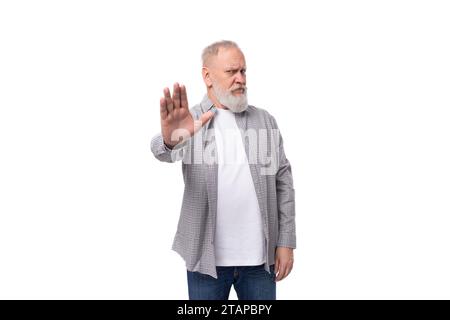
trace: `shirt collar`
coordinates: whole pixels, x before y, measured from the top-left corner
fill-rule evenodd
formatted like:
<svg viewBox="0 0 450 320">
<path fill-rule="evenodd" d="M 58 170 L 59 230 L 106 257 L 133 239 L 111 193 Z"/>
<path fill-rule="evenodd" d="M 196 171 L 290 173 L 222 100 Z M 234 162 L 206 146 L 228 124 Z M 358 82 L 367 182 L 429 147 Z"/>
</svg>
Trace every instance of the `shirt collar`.
<svg viewBox="0 0 450 320">
<path fill-rule="evenodd" d="M 213 103 L 210 99 L 207 94 L 205 94 L 202 101 L 201 101 L 200 105 L 203 112 L 203 113 L 208 111 L 208 110 L 212 108 L 213 104 Z"/>
</svg>

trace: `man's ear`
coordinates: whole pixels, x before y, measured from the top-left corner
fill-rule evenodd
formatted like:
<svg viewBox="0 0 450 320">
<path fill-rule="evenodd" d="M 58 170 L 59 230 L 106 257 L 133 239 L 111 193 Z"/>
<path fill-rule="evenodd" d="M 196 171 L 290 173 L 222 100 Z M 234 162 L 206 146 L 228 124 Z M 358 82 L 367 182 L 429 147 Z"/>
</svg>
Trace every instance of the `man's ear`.
<svg viewBox="0 0 450 320">
<path fill-rule="evenodd" d="M 210 88 L 212 85 L 212 81 L 211 81 L 209 69 L 206 67 L 202 67 L 202 73 L 203 79 L 207 87 Z"/>
</svg>

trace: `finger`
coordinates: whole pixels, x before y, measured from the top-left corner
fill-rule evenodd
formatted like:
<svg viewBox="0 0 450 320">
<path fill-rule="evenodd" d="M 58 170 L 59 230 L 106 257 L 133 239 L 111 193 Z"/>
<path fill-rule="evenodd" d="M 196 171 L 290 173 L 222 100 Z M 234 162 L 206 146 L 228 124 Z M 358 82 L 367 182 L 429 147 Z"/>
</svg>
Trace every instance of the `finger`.
<svg viewBox="0 0 450 320">
<path fill-rule="evenodd" d="M 162 120 L 165 120 L 167 118 L 168 112 L 167 107 L 167 103 L 165 98 L 161 98 L 160 101 L 160 115 Z"/>
<path fill-rule="evenodd" d="M 181 108 L 189 109 L 188 108 L 188 102 L 187 98 L 186 87 L 183 85 L 180 86 L 181 96 Z"/>
<path fill-rule="evenodd" d="M 281 281 L 284 277 L 286 270 L 286 265 L 284 264 L 280 264 L 279 271 L 279 272 L 276 278 L 276 281 Z"/>
<path fill-rule="evenodd" d="M 275 275 L 277 275 L 279 271 L 279 261 L 277 258 L 275 262 L 274 271 Z"/>
<path fill-rule="evenodd" d="M 290 260 L 286 265 L 286 269 L 285 274 L 283 278 L 285 278 L 289 275 L 293 268 L 293 260 Z"/>
<path fill-rule="evenodd" d="M 172 96 L 174 106 L 174 110 L 180 108 L 181 102 L 180 98 L 181 98 L 180 92 L 180 88 L 178 83 L 175 83 L 173 87 L 173 98 Z"/>
<path fill-rule="evenodd" d="M 291 272 L 293 268 L 293 267 L 292 263 L 287 269 L 285 277 L 287 277 Z"/>
<path fill-rule="evenodd" d="M 164 91 L 164 98 L 166 99 L 167 109 L 170 114 L 173 110 L 173 103 L 172 99 L 170 95 L 170 91 L 169 88 L 165 88 Z"/>
<path fill-rule="evenodd" d="M 280 273 L 278 279 L 279 277 L 278 281 L 282 281 L 287 275 L 287 268 L 285 267 Z"/>
</svg>

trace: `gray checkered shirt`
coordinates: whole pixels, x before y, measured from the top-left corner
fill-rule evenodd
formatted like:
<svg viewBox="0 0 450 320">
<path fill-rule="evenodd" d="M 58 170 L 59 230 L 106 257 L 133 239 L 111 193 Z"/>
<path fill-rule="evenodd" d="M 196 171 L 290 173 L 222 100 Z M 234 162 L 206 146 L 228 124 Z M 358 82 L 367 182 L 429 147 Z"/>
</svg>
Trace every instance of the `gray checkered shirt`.
<svg viewBox="0 0 450 320">
<path fill-rule="evenodd" d="M 191 271 L 197 271 L 217 278 L 215 259 L 214 237 L 217 208 L 217 183 L 218 175 L 217 152 L 215 152 L 214 127 L 214 117 L 190 139 L 172 149 L 166 148 L 161 133 L 154 136 L 151 142 L 151 149 L 154 155 L 158 160 L 171 163 L 182 159 L 182 170 L 185 186 L 180 216 L 172 247 L 185 260 L 187 269 Z M 246 111 L 235 114 L 236 122 L 241 132 L 258 201 L 263 221 L 265 244 L 265 271 L 270 272 L 269 266 L 274 264 L 276 246 L 296 248 L 295 215 L 295 196 L 291 168 L 290 164 L 284 153 L 283 141 L 274 117 L 265 110 L 249 105 Z M 203 113 L 208 111 L 213 105 L 206 94 L 201 103 L 189 109 L 194 119 L 198 120 Z M 258 136 L 258 147 L 252 146 L 249 131 L 255 132 Z M 205 154 L 215 161 L 205 160 Z M 267 147 L 261 141 L 271 141 L 275 143 L 266 143 Z"/>
</svg>

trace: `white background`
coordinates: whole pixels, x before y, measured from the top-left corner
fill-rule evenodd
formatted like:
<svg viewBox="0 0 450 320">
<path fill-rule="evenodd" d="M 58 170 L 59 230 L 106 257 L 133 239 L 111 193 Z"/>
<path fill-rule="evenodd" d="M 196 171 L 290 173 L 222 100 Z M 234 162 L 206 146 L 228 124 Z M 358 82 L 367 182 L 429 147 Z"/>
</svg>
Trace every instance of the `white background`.
<svg viewBox="0 0 450 320">
<path fill-rule="evenodd" d="M 163 88 L 177 81 L 186 84 L 191 107 L 200 101 L 205 91 L 200 68 L 200 51 L 213 41 L 224 39 L 236 40 L 247 56 L 249 103 L 268 110 L 277 119 L 293 171 L 296 194 L 298 248 L 295 252 L 295 270 L 277 286 L 278 299 L 415 299 L 450 298 L 450 150 L 450 44 L 450 5 L 445 1 L 229 1 L 1 1 L 0 10 L 0 299 L 188 299 L 184 261 L 170 249 L 178 220 L 183 190 L 181 164 L 158 163 L 150 151 L 150 138 L 159 131 L 159 100 Z"/>
</svg>

